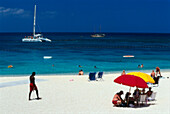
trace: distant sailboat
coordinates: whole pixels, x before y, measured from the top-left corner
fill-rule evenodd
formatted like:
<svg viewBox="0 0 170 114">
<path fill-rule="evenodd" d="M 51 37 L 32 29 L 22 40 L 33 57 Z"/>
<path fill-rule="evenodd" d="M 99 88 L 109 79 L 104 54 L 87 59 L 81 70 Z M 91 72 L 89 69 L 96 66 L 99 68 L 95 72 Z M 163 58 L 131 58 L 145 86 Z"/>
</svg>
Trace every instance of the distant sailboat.
<svg viewBox="0 0 170 114">
<path fill-rule="evenodd" d="M 100 35 L 99 33 L 91 35 L 91 37 L 105 37 L 105 34 L 101 34 L 101 24 L 100 27 Z"/>
<path fill-rule="evenodd" d="M 33 30 L 33 36 L 27 36 L 21 40 L 23 41 L 21 42 L 51 42 L 51 40 L 47 38 L 44 38 L 42 34 L 35 34 L 35 30 L 36 16 L 36 6 L 35 4 L 34 13 L 34 17 Z"/>
</svg>

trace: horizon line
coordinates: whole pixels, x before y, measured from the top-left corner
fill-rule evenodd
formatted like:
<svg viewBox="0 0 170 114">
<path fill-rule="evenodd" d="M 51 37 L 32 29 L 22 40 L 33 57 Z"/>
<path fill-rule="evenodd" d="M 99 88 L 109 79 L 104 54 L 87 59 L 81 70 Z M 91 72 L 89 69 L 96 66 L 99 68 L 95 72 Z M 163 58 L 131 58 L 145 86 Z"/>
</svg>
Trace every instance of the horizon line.
<svg viewBox="0 0 170 114">
<path fill-rule="evenodd" d="M 114 34 L 112 33 L 117 34 L 170 34 L 170 31 L 169 33 L 165 32 L 166 33 L 162 32 L 158 33 L 160 32 L 36 32 L 39 33 L 91 33 L 95 34 L 102 33 L 100 34 L 107 33 L 109 34 L 110 33 Z M 33 33 L 31 32 L 0 32 L 1 33 Z"/>
</svg>

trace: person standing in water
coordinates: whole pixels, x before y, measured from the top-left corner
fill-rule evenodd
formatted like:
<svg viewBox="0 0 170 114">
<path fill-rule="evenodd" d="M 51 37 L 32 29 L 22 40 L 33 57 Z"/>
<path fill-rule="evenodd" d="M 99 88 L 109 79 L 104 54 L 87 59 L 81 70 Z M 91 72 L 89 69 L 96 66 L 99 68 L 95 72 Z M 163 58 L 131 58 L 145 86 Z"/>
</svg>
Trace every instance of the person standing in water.
<svg viewBox="0 0 170 114">
<path fill-rule="evenodd" d="M 34 89 L 36 91 L 37 99 L 42 99 L 39 97 L 38 90 L 38 89 L 35 83 L 35 79 L 34 75 L 35 77 L 35 72 L 32 72 L 32 75 L 30 77 L 30 89 L 29 96 L 29 100 L 31 100 L 31 94 Z"/>
</svg>

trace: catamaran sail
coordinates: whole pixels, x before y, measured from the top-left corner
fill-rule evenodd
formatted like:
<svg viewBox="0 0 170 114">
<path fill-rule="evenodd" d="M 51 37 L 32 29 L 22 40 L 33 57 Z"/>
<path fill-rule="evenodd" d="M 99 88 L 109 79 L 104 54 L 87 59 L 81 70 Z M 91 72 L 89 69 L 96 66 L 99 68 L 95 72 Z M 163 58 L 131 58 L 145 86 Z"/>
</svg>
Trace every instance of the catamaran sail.
<svg viewBox="0 0 170 114">
<path fill-rule="evenodd" d="M 33 36 L 28 36 L 22 39 L 22 42 L 51 42 L 51 40 L 47 38 L 44 38 L 42 34 L 35 34 L 35 30 L 36 20 L 36 6 L 35 4 L 34 13 L 34 17 L 33 30 Z"/>
</svg>

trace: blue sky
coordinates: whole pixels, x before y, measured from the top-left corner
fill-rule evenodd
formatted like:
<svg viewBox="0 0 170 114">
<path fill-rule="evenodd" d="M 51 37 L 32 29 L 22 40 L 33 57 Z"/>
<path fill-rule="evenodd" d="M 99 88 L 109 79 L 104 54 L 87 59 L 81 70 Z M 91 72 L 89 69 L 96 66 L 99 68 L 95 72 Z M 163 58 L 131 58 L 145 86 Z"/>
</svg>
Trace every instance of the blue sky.
<svg viewBox="0 0 170 114">
<path fill-rule="evenodd" d="M 42 32 L 94 32 L 94 30 L 99 31 L 99 27 L 101 24 L 101 32 L 120 32 L 159 33 L 170 33 L 170 0 L 35 0 L 0 0 L 0 32 L 32 32 L 33 26 L 33 16 L 34 4 L 37 3 L 37 28 Z"/>
</svg>

